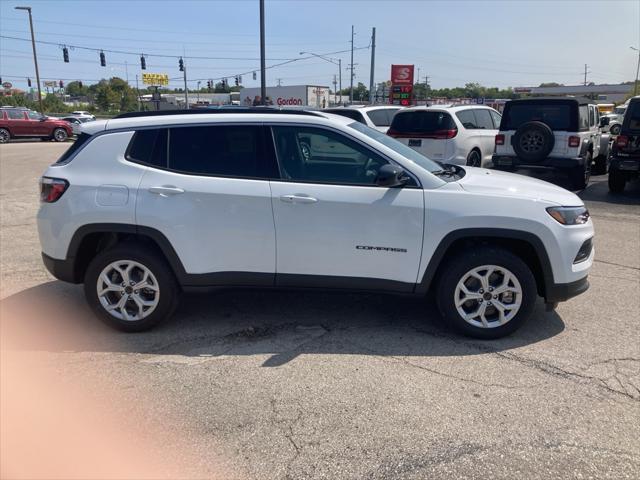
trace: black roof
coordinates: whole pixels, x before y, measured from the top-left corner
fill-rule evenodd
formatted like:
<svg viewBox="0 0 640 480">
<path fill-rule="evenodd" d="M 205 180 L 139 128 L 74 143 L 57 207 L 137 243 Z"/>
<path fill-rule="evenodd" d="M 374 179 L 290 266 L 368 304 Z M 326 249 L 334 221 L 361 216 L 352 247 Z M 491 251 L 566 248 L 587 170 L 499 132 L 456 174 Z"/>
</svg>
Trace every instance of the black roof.
<svg viewBox="0 0 640 480">
<path fill-rule="evenodd" d="M 130 112 L 118 115 L 115 119 L 126 118 L 131 118 L 153 116 L 186 115 L 211 114 L 237 113 L 256 114 L 282 114 L 318 116 L 319 115 L 309 110 L 266 107 L 223 107 L 219 108 L 216 107 L 212 108 L 202 108 L 186 110 L 176 110 L 146 111 Z"/>
<path fill-rule="evenodd" d="M 572 101 L 576 102 L 580 105 L 591 104 L 595 104 L 595 101 L 585 97 L 574 97 L 552 96 L 545 97 L 532 97 L 510 100 L 510 102 L 524 103 L 535 102 L 556 102 L 560 103 L 563 102 Z"/>
</svg>

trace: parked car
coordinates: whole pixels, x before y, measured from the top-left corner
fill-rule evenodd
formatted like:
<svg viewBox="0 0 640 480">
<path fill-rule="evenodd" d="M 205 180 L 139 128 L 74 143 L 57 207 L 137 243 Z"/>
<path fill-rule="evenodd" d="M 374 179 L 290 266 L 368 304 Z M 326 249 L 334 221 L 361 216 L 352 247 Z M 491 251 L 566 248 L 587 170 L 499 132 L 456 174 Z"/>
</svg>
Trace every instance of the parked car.
<svg viewBox="0 0 640 480">
<path fill-rule="evenodd" d="M 453 164 L 481 167 L 491 162 L 496 134 L 501 117 L 500 113 L 489 107 L 470 105 L 445 107 L 437 106 L 408 108 L 396 114 L 387 134 L 414 149 L 430 159 Z"/>
<path fill-rule="evenodd" d="M 60 119 L 67 122 L 71 125 L 72 129 L 74 135 L 78 135 L 82 132 L 80 128 L 83 123 L 90 121 L 95 121 L 88 117 L 67 116 Z"/>
<path fill-rule="evenodd" d="M 625 113 L 628 105 L 626 104 L 615 107 L 612 113 L 603 116 L 604 120 L 605 119 L 602 130 L 604 132 L 608 132 L 612 135 L 619 135 L 621 130 L 622 125 Z"/>
<path fill-rule="evenodd" d="M 353 119 L 370 127 L 385 133 L 387 132 L 394 116 L 402 107 L 387 105 L 378 105 L 374 106 L 362 106 L 339 107 L 324 109 L 323 111 Z"/>
<path fill-rule="evenodd" d="M 95 120 L 96 119 L 94 115 L 93 115 L 87 111 L 74 111 L 69 115 L 74 116 L 80 118 L 86 118 L 91 120 Z"/>
<path fill-rule="evenodd" d="M 625 113 L 620 132 L 613 144 L 613 147 L 609 161 L 609 176 L 608 178 L 609 190 L 614 193 L 619 193 L 624 190 L 626 182 L 632 179 L 637 178 L 640 174 L 640 96 L 636 96 L 631 99 Z"/>
<path fill-rule="evenodd" d="M 56 163 L 47 168 L 41 180 L 41 205 L 37 218 L 44 263 L 55 278 L 84 285 L 85 297 L 98 316 L 111 326 L 128 331 L 144 330 L 171 316 L 184 286 L 310 287 L 383 291 L 424 295 L 433 289 L 445 319 L 462 333 L 483 338 L 496 338 L 513 332 L 532 314 L 538 295 L 551 305 L 584 292 L 588 287 L 587 275 L 593 262 L 593 224 L 581 199 L 571 192 L 539 180 L 503 172 L 458 166 L 444 167 L 382 133 L 350 119 L 322 112 L 284 111 L 261 108 L 236 113 L 207 111 L 141 112 L 84 124 L 81 136 Z M 302 141 L 325 146 L 306 155 L 301 148 Z"/>
<path fill-rule="evenodd" d="M 39 138 L 52 139 L 59 142 L 66 141 L 68 137 L 73 134 L 71 126 L 67 122 L 57 119 L 53 119 L 45 116 L 38 112 L 23 108 L 15 108 L 0 108 L 0 143 L 6 143 L 12 138 Z"/>
<path fill-rule="evenodd" d="M 496 150 L 492 161 L 497 167 L 515 170 L 522 168 L 550 168 L 567 174 L 573 189 L 584 189 L 588 183 L 595 158 L 597 170 L 605 170 L 608 144 L 608 136 L 603 141 L 597 105 L 586 99 L 550 97 L 507 101 L 500 126 L 500 130 L 495 139 Z"/>
</svg>

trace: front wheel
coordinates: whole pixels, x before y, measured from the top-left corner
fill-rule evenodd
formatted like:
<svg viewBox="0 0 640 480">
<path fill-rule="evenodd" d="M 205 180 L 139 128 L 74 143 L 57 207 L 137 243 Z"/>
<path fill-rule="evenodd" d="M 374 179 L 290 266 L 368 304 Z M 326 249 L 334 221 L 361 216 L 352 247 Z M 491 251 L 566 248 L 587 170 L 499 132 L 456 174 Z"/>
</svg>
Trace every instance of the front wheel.
<svg viewBox="0 0 640 480">
<path fill-rule="evenodd" d="M 110 326 L 119 330 L 130 332 L 144 331 L 151 328 L 171 315 L 177 306 L 180 292 L 172 272 L 162 257 L 137 244 L 121 244 L 100 253 L 92 260 L 85 275 L 84 284 L 85 295 L 90 306 L 101 320 Z"/>
<path fill-rule="evenodd" d="M 613 193 L 622 193 L 625 187 L 626 179 L 625 175 L 622 171 L 615 169 L 610 169 L 609 172 L 608 181 L 609 191 Z"/>
<path fill-rule="evenodd" d="M 505 249 L 494 247 L 479 247 L 464 252 L 447 264 L 440 279 L 437 292 L 437 300 L 440 311 L 450 325 L 459 332 L 472 337 L 484 339 L 494 339 L 508 335 L 515 331 L 531 316 L 537 295 L 536 283 L 531 270 L 522 259 Z"/>
<path fill-rule="evenodd" d="M 67 131 L 62 128 L 56 128 L 53 133 L 53 139 L 57 142 L 63 142 L 67 140 L 68 136 Z"/>
</svg>

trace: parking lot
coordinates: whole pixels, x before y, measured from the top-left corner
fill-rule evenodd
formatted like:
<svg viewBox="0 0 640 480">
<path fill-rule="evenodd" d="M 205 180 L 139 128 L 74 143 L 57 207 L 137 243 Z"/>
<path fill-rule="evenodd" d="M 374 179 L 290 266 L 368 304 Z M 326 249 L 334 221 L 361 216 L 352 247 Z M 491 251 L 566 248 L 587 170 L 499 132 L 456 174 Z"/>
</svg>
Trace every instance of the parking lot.
<svg viewBox="0 0 640 480">
<path fill-rule="evenodd" d="M 82 288 L 54 280 L 42 265 L 35 221 L 38 204 L 37 179 L 67 146 L 46 141 L 0 145 L 1 253 L 1 320 L 3 353 L 35 378 L 56 379 L 52 388 L 80 388 L 73 398 L 92 398 L 91 409 L 114 417 L 110 427 L 128 434 L 121 444 L 107 447 L 132 459 L 152 450 L 169 465 L 180 465 L 181 478 L 463 478 L 638 478 L 640 467 L 640 183 L 629 183 L 623 195 L 609 195 L 606 175 L 594 177 L 581 194 L 594 218 L 596 259 L 587 293 L 560 305 L 555 312 L 546 312 L 541 300 L 531 321 L 511 337 L 493 341 L 471 340 L 454 335 L 441 324 L 433 300 L 399 296 L 313 292 L 232 290 L 186 295 L 174 319 L 147 333 L 121 334 L 99 324 L 85 303 Z M 32 390 L 48 396 L 47 385 Z M 81 463 L 71 476 L 82 477 Z M 3 396 L 12 387 L 5 379 Z M 168 466 L 163 475 L 174 479 Z"/>
</svg>

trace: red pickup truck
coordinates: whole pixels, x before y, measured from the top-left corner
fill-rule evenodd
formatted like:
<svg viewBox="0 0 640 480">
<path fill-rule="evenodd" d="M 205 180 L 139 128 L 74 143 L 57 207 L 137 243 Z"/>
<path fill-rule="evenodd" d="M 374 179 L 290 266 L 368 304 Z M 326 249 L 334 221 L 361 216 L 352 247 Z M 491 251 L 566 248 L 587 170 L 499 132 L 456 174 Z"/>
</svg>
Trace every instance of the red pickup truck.
<svg viewBox="0 0 640 480">
<path fill-rule="evenodd" d="M 23 108 L 3 108 L 0 108 L 0 143 L 6 143 L 12 138 L 42 138 L 51 139 L 60 142 L 66 141 L 73 134 L 71 125 L 64 121 L 47 117 L 37 112 Z"/>
</svg>

